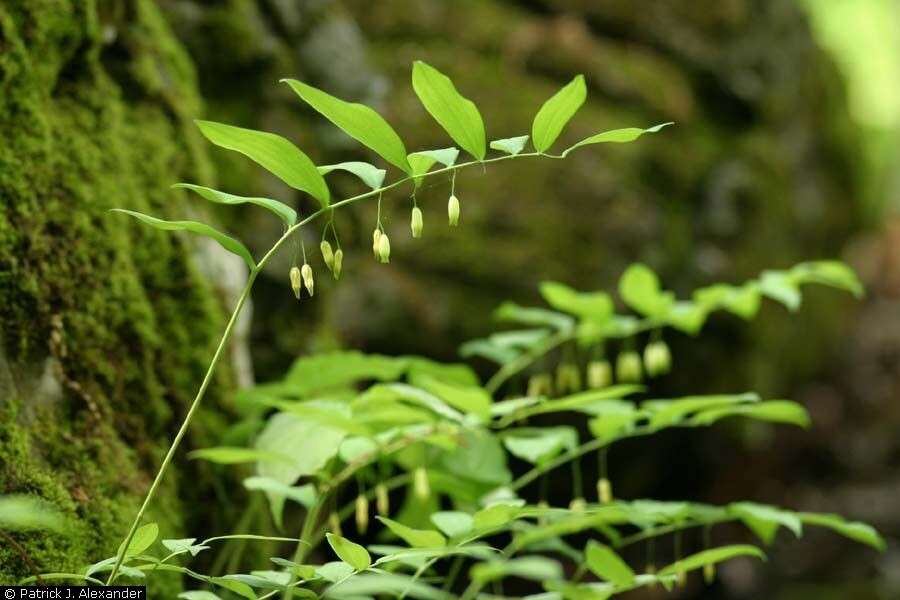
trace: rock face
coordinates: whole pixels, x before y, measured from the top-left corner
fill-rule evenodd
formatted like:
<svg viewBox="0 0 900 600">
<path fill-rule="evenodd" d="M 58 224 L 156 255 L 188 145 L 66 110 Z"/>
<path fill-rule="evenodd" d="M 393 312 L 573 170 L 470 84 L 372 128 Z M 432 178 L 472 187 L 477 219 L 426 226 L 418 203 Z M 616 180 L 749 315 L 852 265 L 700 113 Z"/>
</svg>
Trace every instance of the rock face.
<svg viewBox="0 0 900 600">
<path fill-rule="evenodd" d="M 34 493 L 49 498 L 75 522 L 66 535 L 14 534 L 16 545 L 0 542 L 0 583 L 11 583 L 38 570 L 71 571 L 114 553 L 197 386 L 223 326 L 222 295 L 201 275 L 222 261 L 218 252 L 195 261 L 191 239 L 146 229 L 106 209 L 122 206 L 170 217 L 186 212 L 167 187 L 179 178 L 209 179 L 212 170 L 189 120 L 201 111 L 193 66 L 151 0 L 123 4 L 56 0 L 20 0 L 0 4 L 0 258 L 0 327 L 3 337 L 0 374 L 0 493 Z M 150 515 L 168 536 L 200 525 L 205 520 L 190 508 L 193 496 L 208 493 L 203 473 L 191 465 L 189 472 L 174 470 Z M 221 419 L 206 412 L 191 435 L 193 443 L 206 443 Z M 209 405 L 214 406 L 234 377 L 227 365 L 213 387 Z M 182 485 L 187 474 L 193 485 Z"/>
</svg>

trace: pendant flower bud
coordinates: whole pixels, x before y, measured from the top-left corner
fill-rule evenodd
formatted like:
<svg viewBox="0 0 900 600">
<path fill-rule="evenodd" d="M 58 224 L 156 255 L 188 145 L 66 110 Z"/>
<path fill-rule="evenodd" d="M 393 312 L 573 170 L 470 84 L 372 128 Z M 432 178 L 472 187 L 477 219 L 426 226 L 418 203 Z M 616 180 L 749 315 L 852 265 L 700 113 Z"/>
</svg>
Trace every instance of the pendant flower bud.
<svg viewBox="0 0 900 600">
<path fill-rule="evenodd" d="M 333 262 L 333 267 L 332 271 L 335 280 L 339 280 L 342 270 L 343 252 L 340 248 L 334 253 Z"/>
<path fill-rule="evenodd" d="M 305 287 L 310 296 L 314 296 L 314 284 L 313 273 L 312 269 L 309 264 L 304 264 L 301 269 L 302 280 Z"/>
<path fill-rule="evenodd" d="M 378 241 L 378 257 L 381 263 L 389 263 L 390 257 L 390 242 L 387 233 L 382 233 Z"/>
<path fill-rule="evenodd" d="M 389 496 L 387 488 L 383 483 L 378 483 L 375 489 L 376 499 L 376 508 L 379 515 L 384 516 L 389 516 Z"/>
<path fill-rule="evenodd" d="M 645 348 L 644 353 L 644 362 L 647 373 L 651 376 L 661 375 L 669 372 L 671 365 L 671 354 L 668 346 L 663 340 L 649 343 Z"/>
<path fill-rule="evenodd" d="M 612 382 L 612 369 L 610 363 L 606 360 L 600 360 L 596 361 L 592 361 L 588 364 L 586 376 L 588 387 L 592 389 L 600 389 L 609 386 Z"/>
<path fill-rule="evenodd" d="M 327 240 L 323 240 L 320 245 L 320 249 L 323 257 L 324 262 L 329 270 L 333 271 L 334 267 L 334 254 L 331 245 Z"/>
<path fill-rule="evenodd" d="M 340 518 L 336 512 L 332 512 L 329 516 L 328 523 L 332 533 L 339 536 L 342 536 L 342 531 Z"/>
<path fill-rule="evenodd" d="M 613 501 L 611 482 L 605 477 L 599 479 L 597 483 L 597 488 L 598 502 L 601 504 L 607 504 Z"/>
<path fill-rule="evenodd" d="M 586 500 L 580 497 L 578 498 L 573 498 L 570 503 L 569 508 L 571 511 L 580 513 L 585 511 L 587 506 Z"/>
<path fill-rule="evenodd" d="M 703 568 L 703 573 L 704 579 L 707 585 L 711 585 L 715 580 L 716 575 L 716 571 L 714 563 L 706 563 Z"/>
<path fill-rule="evenodd" d="M 358 532 L 364 534 L 367 529 L 369 521 L 369 502 L 365 495 L 361 494 L 357 496 L 355 504 L 355 518 Z"/>
<path fill-rule="evenodd" d="M 418 206 L 414 206 L 411 215 L 411 232 L 413 238 L 421 238 L 423 227 L 423 215 L 421 210 Z"/>
<path fill-rule="evenodd" d="M 376 228 L 373 232 L 373 252 L 376 258 L 379 258 L 379 247 L 380 240 L 383 234 L 379 228 Z"/>
<path fill-rule="evenodd" d="M 640 382 L 643 376 L 642 361 L 638 353 L 634 351 L 624 351 L 618 355 L 616 363 L 616 376 L 620 383 L 633 383 Z"/>
<path fill-rule="evenodd" d="M 457 226 L 459 221 L 460 213 L 460 206 L 459 201 L 455 195 L 451 195 L 448 202 L 448 221 L 450 226 Z"/>
<path fill-rule="evenodd" d="M 415 469 L 413 477 L 413 487 L 415 495 L 422 500 L 426 500 L 430 497 L 431 493 L 430 485 L 426 469 L 422 467 L 419 467 Z"/>
<path fill-rule="evenodd" d="M 302 280 L 300 269 L 295 266 L 290 269 L 289 276 L 292 289 L 295 296 L 299 301 L 300 297 L 302 288 L 301 278 Z"/>
</svg>

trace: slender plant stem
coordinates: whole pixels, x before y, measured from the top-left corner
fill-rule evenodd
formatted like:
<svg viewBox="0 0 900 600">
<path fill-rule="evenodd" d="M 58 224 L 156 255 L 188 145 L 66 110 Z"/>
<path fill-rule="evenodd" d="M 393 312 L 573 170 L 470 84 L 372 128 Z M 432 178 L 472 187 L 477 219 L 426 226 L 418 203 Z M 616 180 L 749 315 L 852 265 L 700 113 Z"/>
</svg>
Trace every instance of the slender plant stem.
<svg viewBox="0 0 900 600">
<path fill-rule="evenodd" d="M 613 544 L 617 548 L 621 548 L 645 540 L 697 527 L 703 526 L 707 527 L 718 524 L 735 521 L 737 517 L 717 517 L 708 520 L 698 521 L 687 521 L 645 530 L 623 538 Z"/>
<path fill-rule="evenodd" d="M 502 366 L 488 381 L 485 386 L 485 389 L 492 394 L 496 393 L 502 385 L 512 377 L 528 367 L 536 361 L 545 355 L 566 342 L 574 338 L 574 333 L 567 331 L 557 333 L 549 337 L 541 344 Z"/>
<path fill-rule="evenodd" d="M 218 363 L 222 356 L 242 308 L 247 300 L 259 270 L 251 270 L 246 283 L 239 297 L 234 310 L 227 324 L 198 391 L 179 428 L 133 521 L 128 533 L 122 543 L 117 554 L 117 558 L 105 585 L 111 585 L 119 571 L 125 557 L 127 549 L 133 539 L 143 517 L 166 473 L 182 440 L 188 429 L 194 415 L 199 407 L 213 376 Z"/>
</svg>

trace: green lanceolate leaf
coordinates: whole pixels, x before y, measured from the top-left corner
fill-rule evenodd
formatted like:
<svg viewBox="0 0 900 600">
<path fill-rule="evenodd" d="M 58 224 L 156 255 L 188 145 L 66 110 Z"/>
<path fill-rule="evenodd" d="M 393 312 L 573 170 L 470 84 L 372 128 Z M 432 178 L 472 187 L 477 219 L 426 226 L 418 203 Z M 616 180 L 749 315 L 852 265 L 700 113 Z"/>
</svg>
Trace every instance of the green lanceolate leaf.
<svg viewBox="0 0 900 600">
<path fill-rule="evenodd" d="M 245 197 L 222 192 L 211 188 L 185 183 L 179 183 L 172 186 L 174 188 L 187 189 L 192 191 L 209 201 L 222 204 L 235 205 L 250 203 L 267 209 L 277 216 L 289 227 L 296 223 L 297 214 L 294 209 L 279 201 L 267 198 Z"/>
<path fill-rule="evenodd" d="M 649 267 L 640 263 L 635 263 L 628 267 L 621 277 L 618 285 L 620 297 L 630 308 L 645 316 L 660 316 L 668 310 L 674 302 L 674 296 L 669 292 L 662 291 L 658 277 Z"/>
<path fill-rule="evenodd" d="M 34 530 L 61 531 L 65 523 L 64 517 L 51 505 L 43 499 L 37 497 L 17 494 L 17 495 L 0 496 L 0 531 L 25 531 Z"/>
<path fill-rule="evenodd" d="M 347 102 L 309 85 L 293 79 L 283 79 L 287 84 L 309 105 L 350 136 L 377 153 L 385 159 L 405 172 L 410 173 L 411 169 L 406 157 L 406 149 L 400 137 L 381 115 L 371 108 L 363 104 Z"/>
<path fill-rule="evenodd" d="M 506 560 L 499 560 L 480 563 L 473 566 L 469 575 L 476 581 L 483 584 L 509 577 L 517 577 L 537 581 L 560 580 L 563 576 L 562 566 L 557 561 L 541 556 L 525 556 Z"/>
<path fill-rule="evenodd" d="M 454 408 L 475 415 L 484 420 L 489 419 L 490 406 L 492 401 L 490 396 L 483 388 L 476 386 L 463 386 L 440 381 L 432 377 L 424 376 L 419 378 L 418 385 L 427 391 L 441 399 Z"/>
<path fill-rule="evenodd" d="M 691 420 L 691 424 L 698 425 L 709 425 L 721 419 L 733 416 L 737 416 L 775 423 L 791 424 L 804 428 L 810 427 L 810 418 L 806 409 L 801 405 L 792 401 L 780 400 L 773 400 L 752 404 L 720 407 L 702 411 L 694 416 Z"/>
<path fill-rule="evenodd" d="M 493 313 L 493 317 L 498 320 L 533 326 L 548 326 L 563 332 L 571 331 L 575 323 L 574 319 L 562 313 L 540 308 L 523 307 L 515 303 L 507 301 L 500 305 Z"/>
<path fill-rule="evenodd" d="M 188 457 L 192 459 L 200 459 L 219 464 L 241 464 L 245 463 L 273 461 L 278 462 L 291 462 L 291 458 L 276 452 L 243 447 L 226 447 L 213 447 L 195 450 L 189 453 Z"/>
<path fill-rule="evenodd" d="M 356 161 L 350 161 L 331 165 L 327 165 L 316 167 L 322 175 L 326 175 L 336 170 L 341 170 L 351 173 L 356 176 L 364 183 L 373 190 L 381 187 L 384 181 L 386 174 L 385 169 L 380 169 L 369 163 Z"/>
<path fill-rule="evenodd" d="M 203 223 L 191 221 L 168 221 L 160 219 L 134 211 L 123 209 L 110 209 L 114 212 L 118 212 L 130 215 L 147 224 L 159 229 L 169 231 L 186 231 L 212 238 L 228 251 L 242 258 L 251 269 L 255 268 L 255 261 L 247 248 L 240 242 Z"/>
<path fill-rule="evenodd" d="M 577 316 L 583 319 L 604 323 L 612 314 L 614 309 L 612 299 L 604 292 L 583 293 L 577 291 L 562 283 L 547 281 L 540 284 L 540 293 L 547 303 L 554 308 Z"/>
<path fill-rule="evenodd" d="M 351 566 L 355 571 L 362 571 L 368 568 L 371 564 L 371 558 L 367 550 L 362 546 L 333 533 L 327 533 L 326 536 L 329 544 L 337 556 L 343 561 Z"/>
<path fill-rule="evenodd" d="M 591 539 L 585 549 L 585 561 L 589 569 L 597 576 L 619 586 L 630 586 L 634 581 L 635 575 L 631 568 L 612 550 L 608 547 Z"/>
<path fill-rule="evenodd" d="M 411 166 L 411 175 L 417 188 L 420 186 L 424 175 L 430 171 L 435 164 L 440 163 L 448 167 L 454 165 L 459 153 L 458 149 L 453 147 L 443 149 L 420 151 L 409 154 L 408 159 Z"/>
<path fill-rule="evenodd" d="M 660 570 L 658 575 L 663 577 L 702 568 L 706 565 L 719 563 L 736 557 L 745 556 L 755 557 L 761 560 L 766 560 L 765 554 L 758 547 L 747 545 L 731 545 L 708 550 L 697 553 L 675 562 Z"/>
<path fill-rule="evenodd" d="M 318 200 L 324 209 L 329 205 L 330 195 L 329 190 L 322 176 L 308 157 L 288 140 L 276 134 L 237 127 L 209 121 L 196 121 L 198 126 L 205 137 L 215 145 L 241 153 L 272 173 L 291 187 L 309 193 Z"/>
<path fill-rule="evenodd" d="M 865 523 L 849 521 L 838 515 L 833 514 L 799 513 L 797 515 L 803 523 L 815 526 L 826 527 L 845 537 L 870 546 L 880 551 L 885 551 L 886 543 L 874 528 Z"/>
<path fill-rule="evenodd" d="M 728 512 L 736 516 L 766 544 L 771 544 L 774 540 L 779 527 L 783 526 L 792 531 L 799 538 L 802 534 L 802 523 L 800 519 L 795 513 L 772 506 L 746 502 L 740 502 L 729 505 Z"/>
<path fill-rule="evenodd" d="M 460 511 L 440 511 L 434 513 L 430 516 L 430 520 L 446 535 L 451 538 L 461 536 L 472 531 L 474 524 L 473 516 L 467 513 Z"/>
<path fill-rule="evenodd" d="M 529 139 L 528 135 L 514 137 L 495 140 L 491 141 L 489 145 L 491 149 L 499 150 L 507 154 L 515 156 L 521 153 Z"/>
<path fill-rule="evenodd" d="M 798 264 L 791 269 L 792 276 L 801 283 L 817 283 L 848 291 L 858 298 L 864 296 L 864 289 L 856 274 L 850 267 L 839 261 L 817 261 Z"/>
<path fill-rule="evenodd" d="M 625 128 L 613 130 L 596 134 L 577 143 L 564 151 L 561 155 L 564 157 L 574 150 L 578 148 L 586 145 L 602 143 L 625 143 L 633 141 L 637 139 L 646 133 L 654 133 L 660 131 L 665 127 L 674 123 L 666 122 L 646 129 L 636 128 Z"/>
<path fill-rule="evenodd" d="M 138 528 L 135 533 L 124 554 L 125 557 L 128 557 L 140 554 L 149 548 L 157 539 L 159 532 L 159 526 L 155 523 L 149 523 Z M 122 550 L 120 545 L 119 554 Z"/>
<path fill-rule="evenodd" d="M 448 77 L 433 67 L 421 61 L 416 61 L 413 66 L 412 83 L 415 92 L 426 109 L 460 147 L 479 160 L 484 158 L 486 150 L 486 138 L 484 126 L 480 113 L 474 103 L 461 95 Z"/>
<path fill-rule="evenodd" d="M 758 285 L 762 294 L 781 303 L 792 312 L 794 312 L 799 309 L 802 299 L 798 284 L 794 277 L 787 273 L 780 271 L 767 271 L 761 274 Z"/>
<path fill-rule="evenodd" d="M 402 539 L 410 546 L 416 548 L 429 548 L 444 547 L 446 544 L 446 539 L 438 531 L 432 530 L 415 529 L 388 518 L 378 516 L 377 519 L 387 526 L 393 533 Z"/>
<path fill-rule="evenodd" d="M 587 92 L 583 75 L 578 75 L 543 104 L 534 119 L 532 127 L 532 139 L 535 149 L 539 152 L 543 152 L 550 148 L 558 137 L 565 126 L 583 104 L 586 98 Z"/>
<path fill-rule="evenodd" d="M 578 444 L 578 433 L 573 427 L 563 426 L 556 427 L 540 427 L 512 429 L 504 432 L 502 439 L 505 447 L 513 455 L 534 465 L 541 465 L 556 457 L 561 452 L 574 449 Z"/>
</svg>

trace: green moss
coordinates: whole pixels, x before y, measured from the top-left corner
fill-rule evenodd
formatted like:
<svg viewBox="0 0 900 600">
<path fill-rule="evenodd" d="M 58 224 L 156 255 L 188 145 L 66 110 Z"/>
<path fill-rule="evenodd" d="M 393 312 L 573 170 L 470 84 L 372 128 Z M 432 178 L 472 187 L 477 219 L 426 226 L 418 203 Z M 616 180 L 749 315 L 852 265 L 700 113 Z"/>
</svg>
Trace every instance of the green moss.
<svg viewBox="0 0 900 600">
<path fill-rule="evenodd" d="M 73 570 L 113 554 L 200 380 L 223 325 L 223 311 L 192 261 L 184 238 L 144 229 L 106 209 L 118 205 L 167 216 L 186 211 L 167 189 L 175 177 L 206 179 L 212 171 L 189 119 L 200 109 L 191 65 L 150 0 L 128 4 L 66 0 L 19 0 L 0 6 L 0 206 L 0 327 L 10 383 L 0 383 L 0 493 L 32 492 L 47 498 L 75 519 L 66 535 L 15 534 L 23 553 L 7 544 L 0 545 L 0 583 L 10 583 L 37 570 Z M 148 518 L 159 520 L 164 536 L 178 536 L 190 519 L 191 494 L 202 494 L 202 478 L 190 472 L 193 491 L 179 491 L 177 470 L 167 481 Z M 62 393 L 48 396 L 32 391 L 46 364 L 62 386 Z M 193 442 L 202 444 L 221 427 L 219 418 L 202 414 Z M 211 388 L 209 404 L 214 404 L 230 380 L 227 370 Z M 178 581 L 163 582 L 159 595 L 171 598 Z"/>
</svg>

